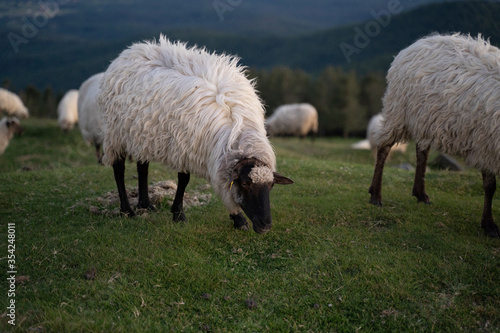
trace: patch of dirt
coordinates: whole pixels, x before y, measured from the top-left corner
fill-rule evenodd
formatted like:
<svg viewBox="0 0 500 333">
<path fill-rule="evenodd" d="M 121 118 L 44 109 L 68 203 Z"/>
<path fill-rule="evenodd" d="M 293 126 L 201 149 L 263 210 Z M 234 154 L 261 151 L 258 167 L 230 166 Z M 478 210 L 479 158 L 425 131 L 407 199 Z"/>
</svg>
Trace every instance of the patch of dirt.
<svg viewBox="0 0 500 333">
<path fill-rule="evenodd" d="M 87 198 L 85 202 L 90 203 L 89 211 L 94 214 L 112 216 L 120 215 L 119 206 L 120 206 L 120 202 L 117 190 L 108 192 L 97 198 Z M 148 190 L 150 201 L 152 204 L 156 206 L 166 200 L 167 204 L 171 206 L 173 202 L 177 188 L 177 186 L 175 182 L 171 180 L 161 181 L 148 186 Z M 186 190 L 184 197 L 184 209 L 194 206 L 199 206 L 207 204 L 211 201 L 212 195 L 210 192 L 210 185 L 207 184 L 196 187 L 193 191 Z M 127 189 L 127 194 L 131 207 L 135 209 L 138 202 L 138 187 Z M 80 204 L 78 204 L 69 208 L 71 210 Z"/>
</svg>

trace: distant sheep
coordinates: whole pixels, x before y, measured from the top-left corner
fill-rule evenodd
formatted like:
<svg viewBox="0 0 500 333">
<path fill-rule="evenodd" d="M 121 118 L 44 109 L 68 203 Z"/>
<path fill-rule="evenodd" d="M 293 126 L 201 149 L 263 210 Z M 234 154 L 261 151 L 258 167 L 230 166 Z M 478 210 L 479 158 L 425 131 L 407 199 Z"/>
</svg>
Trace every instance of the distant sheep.
<svg viewBox="0 0 500 333">
<path fill-rule="evenodd" d="M 8 116 L 11 116 L 21 118 L 25 118 L 29 117 L 29 111 L 23 103 L 21 99 L 15 94 L 5 89 L 0 88 L 0 112 L 4 113 Z"/>
<path fill-rule="evenodd" d="M 10 140 L 13 138 L 14 134 L 18 134 L 22 133 L 22 128 L 19 121 L 16 117 L 4 117 L 0 122 L 0 155 L 2 155 L 9 144 Z"/>
<path fill-rule="evenodd" d="M 305 103 L 299 104 L 288 104 L 278 107 L 266 121 L 266 129 L 269 136 L 289 135 L 293 136 L 304 137 L 311 132 L 315 135 L 317 135 L 318 129 L 318 114 L 316 109 L 312 105 Z"/>
<path fill-rule="evenodd" d="M 364 139 L 362 140 L 357 142 L 351 145 L 352 150 L 353 149 L 364 150 L 371 150 L 372 148 L 368 139 Z"/>
<path fill-rule="evenodd" d="M 499 229 L 492 219 L 492 199 L 496 189 L 496 175 L 500 175 L 500 50 L 483 40 L 480 35 L 477 39 L 461 35 L 454 35 L 434 35 L 422 39 L 400 52 L 391 65 L 387 77 L 388 85 L 383 101 L 383 115 L 385 120 L 376 140 L 378 144 L 377 160 L 370 189 L 371 197 L 370 202 L 376 205 L 382 205 L 381 186 L 384 163 L 392 145 L 399 142 L 415 141 L 417 145 L 417 165 L 413 193 L 420 202 L 430 203 L 425 190 L 425 171 L 430 148 L 442 152 L 463 157 L 467 165 L 479 169 L 482 173 L 485 196 L 481 225 L 489 237 L 500 237 Z"/>
<path fill-rule="evenodd" d="M 104 139 L 103 128 L 103 111 L 97 100 L 99 92 L 99 85 L 104 73 L 99 73 L 92 76 L 82 83 L 79 89 L 78 103 L 78 109 L 79 127 L 83 137 L 86 142 L 95 146 L 98 163 L 102 159 L 101 148 Z"/>
<path fill-rule="evenodd" d="M 367 137 L 369 141 L 374 158 L 376 155 L 377 144 L 376 140 L 377 132 L 381 130 L 382 126 L 383 118 L 382 114 L 377 114 L 371 118 L 368 124 L 367 129 Z M 394 144 L 391 148 L 391 153 L 398 151 L 398 152 L 405 153 L 407 149 L 408 144 L 406 143 L 398 143 Z"/>
<path fill-rule="evenodd" d="M 271 229 L 269 193 L 274 184 L 291 184 L 291 180 L 274 172 L 276 167 L 275 154 L 266 136 L 264 125 L 264 109 L 254 89 L 254 84 L 245 77 L 243 67 L 237 65 L 238 59 L 224 55 L 217 55 L 200 48 L 188 48 L 180 42 L 172 43 L 161 35 L 159 41 L 134 44 L 119 55 L 107 69 L 101 82 L 99 101 L 104 111 L 104 153 L 103 162 L 113 166 L 121 203 L 121 211 L 129 215 L 135 215 L 129 204 L 124 184 L 125 156 L 129 153 L 137 162 L 139 193 L 139 208 L 154 209 L 149 200 L 147 188 L 148 166 L 150 161 L 159 161 L 178 172 L 179 183 L 172 209 L 174 220 L 184 220 L 183 203 L 184 192 L 192 173 L 207 179 L 221 198 L 237 228 L 248 228 L 242 210 L 251 219 L 255 232 L 264 233 Z"/>
<path fill-rule="evenodd" d="M 57 110 L 58 118 L 58 122 L 61 129 L 66 132 L 72 130 L 74 126 L 78 121 L 78 113 L 77 106 L 78 94 L 78 90 L 73 89 L 66 92 L 59 104 Z"/>
</svg>

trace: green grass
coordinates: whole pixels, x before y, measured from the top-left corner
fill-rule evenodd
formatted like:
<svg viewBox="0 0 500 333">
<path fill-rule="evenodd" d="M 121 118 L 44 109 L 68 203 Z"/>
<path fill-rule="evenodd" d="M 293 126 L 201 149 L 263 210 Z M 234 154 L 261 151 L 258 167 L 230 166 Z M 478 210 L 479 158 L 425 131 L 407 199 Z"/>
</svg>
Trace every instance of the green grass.
<svg viewBox="0 0 500 333">
<path fill-rule="evenodd" d="M 25 135 L 14 139 L 0 160 L 0 249 L 2 286 L 6 286 L 7 256 L 7 222 L 16 224 L 16 261 L 18 276 L 29 276 L 29 280 L 16 285 L 16 327 L 10 327 L 4 314 L 0 320 L 0 331 L 29 332 L 197 332 L 201 331 L 220 332 L 434 332 L 449 331 L 500 332 L 500 240 L 485 237 L 480 225 L 483 197 L 480 174 L 474 169 L 463 172 L 429 171 L 426 185 L 433 205 L 419 205 L 411 195 L 413 172 L 390 167 L 402 163 L 414 163 L 414 148 L 405 154 L 395 154 L 385 170 L 383 188 L 384 208 L 369 205 L 367 192 L 373 171 L 373 161 L 368 151 L 353 151 L 349 147 L 355 140 L 319 138 L 315 141 L 292 139 L 274 139 L 279 171 L 295 180 L 292 186 L 275 186 L 271 194 L 274 228 L 265 235 L 234 230 L 222 203 L 215 195 L 208 205 L 186 209 L 187 223 L 172 223 L 168 205 L 162 205 L 159 212 L 132 219 L 94 215 L 88 209 L 97 196 L 116 189 L 111 168 L 97 165 L 92 148 L 84 145 L 78 129 L 64 135 L 52 120 L 31 119 L 24 122 Z M 151 164 L 150 182 L 176 178 L 176 174 L 157 164 Z M 127 186 L 136 186 L 135 167 L 128 162 L 126 177 Z M 8 300 L 6 288 L 1 287 L 0 312 L 5 314 Z M 193 176 L 187 193 L 206 181 Z M 500 222 L 498 195 L 493 204 L 495 219 Z M 90 281 L 83 276 L 92 268 L 96 269 L 96 278 Z M 247 298 L 258 302 L 255 308 L 246 307 Z"/>
</svg>

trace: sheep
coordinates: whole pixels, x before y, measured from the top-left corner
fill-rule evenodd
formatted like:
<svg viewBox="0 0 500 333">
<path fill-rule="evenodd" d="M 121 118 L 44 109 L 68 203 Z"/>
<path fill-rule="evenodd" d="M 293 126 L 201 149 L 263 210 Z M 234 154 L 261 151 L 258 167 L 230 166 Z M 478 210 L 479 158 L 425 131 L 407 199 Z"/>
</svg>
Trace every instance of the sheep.
<svg viewBox="0 0 500 333">
<path fill-rule="evenodd" d="M 369 141 L 373 156 L 376 157 L 376 152 L 377 144 L 375 140 L 377 133 L 381 129 L 382 125 L 383 118 L 382 114 L 375 114 L 370 120 L 367 127 L 367 137 Z M 408 143 L 395 143 L 391 148 L 389 156 L 394 152 L 399 151 L 397 152 L 405 153 L 407 149 Z"/>
<path fill-rule="evenodd" d="M 101 148 L 104 139 L 103 128 L 103 111 L 97 100 L 99 92 L 99 85 L 104 73 L 99 73 L 92 76 L 82 83 L 79 89 L 79 93 L 77 105 L 79 122 L 79 127 L 83 137 L 86 142 L 95 146 L 97 160 L 99 163 L 102 157 Z"/>
<path fill-rule="evenodd" d="M 304 137 L 311 132 L 315 135 L 317 135 L 318 129 L 318 114 L 314 106 L 307 103 L 302 103 L 298 104 L 288 104 L 282 105 L 276 109 L 266 122 L 266 129 L 269 136 L 288 135 Z"/>
<path fill-rule="evenodd" d="M 23 103 L 21 99 L 15 94 L 5 89 L 0 88 L 0 112 L 4 113 L 8 116 L 13 116 L 19 118 L 25 118 L 29 117 L 29 111 Z"/>
<path fill-rule="evenodd" d="M 78 122 L 78 117 L 77 102 L 79 93 L 78 90 L 72 89 L 67 91 L 59 103 L 57 109 L 58 118 L 58 122 L 60 127 L 63 131 L 67 132 L 73 129 L 74 125 Z"/>
<path fill-rule="evenodd" d="M 463 157 L 467 165 L 479 169 L 482 174 L 485 195 L 481 226 L 489 237 L 500 237 L 500 232 L 493 220 L 491 204 L 496 187 L 496 175 L 500 174 L 500 91 L 497 86 L 500 79 L 500 50 L 486 41 L 479 35 L 477 39 L 459 34 L 452 35 L 434 35 L 421 39 L 402 51 L 395 57 L 387 75 L 388 86 L 383 99 L 383 115 L 385 120 L 376 138 L 378 145 L 377 159 L 371 185 L 369 191 L 371 195 L 370 203 L 382 206 L 381 185 L 384 162 L 392 145 L 398 142 L 406 142 L 411 139 L 416 142 L 417 164 L 412 194 L 417 198 L 418 202 L 430 203 L 429 198 L 425 191 L 425 173 L 429 150 L 434 149 L 444 153 Z"/>
<path fill-rule="evenodd" d="M 19 121 L 17 117 L 4 117 L 0 122 L 0 155 L 2 155 L 7 147 L 14 134 L 22 134 L 22 128 Z"/>
<path fill-rule="evenodd" d="M 174 221 L 184 221 L 183 202 L 184 192 L 192 173 L 207 179 L 228 210 L 235 228 L 247 229 L 248 225 L 242 211 L 251 219 L 255 233 L 264 233 L 270 230 L 272 221 L 270 210 L 269 193 L 274 184 L 291 184 L 293 181 L 276 173 L 276 157 L 264 129 L 264 108 L 254 88 L 254 82 L 247 79 L 244 73 L 245 68 L 237 64 L 239 58 L 207 52 L 204 48 L 188 48 L 185 43 L 171 41 L 161 34 L 159 41 L 136 43 L 125 50 L 110 64 L 101 81 L 99 101 L 104 111 L 104 164 L 112 165 L 120 199 L 120 210 L 128 216 L 136 215 L 129 205 L 124 183 L 125 157 L 129 153 L 137 162 L 139 197 L 138 208 L 156 210 L 149 202 L 147 188 L 148 166 L 150 161 L 158 161 L 178 172 L 178 187 L 171 210 Z"/>
<path fill-rule="evenodd" d="M 357 142 L 353 144 L 351 144 L 351 148 L 353 149 L 362 150 L 371 150 L 372 148 L 368 139 L 364 139 L 362 140 Z"/>
</svg>

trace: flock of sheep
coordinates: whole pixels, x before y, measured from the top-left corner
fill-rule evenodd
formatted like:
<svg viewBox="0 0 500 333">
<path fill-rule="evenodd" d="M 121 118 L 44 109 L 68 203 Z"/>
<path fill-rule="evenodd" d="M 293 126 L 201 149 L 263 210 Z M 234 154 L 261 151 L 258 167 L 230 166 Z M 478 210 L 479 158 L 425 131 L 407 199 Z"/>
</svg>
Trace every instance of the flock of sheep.
<svg viewBox="0 0 500 333">
<path fill-rule="evenodd" d="M 236 57 L 211 53 L 201 48 L 187 46 L 160 36 L 158 41 L 137 43 L 126 49 L 113 61 L 105 72 L 94 75 L 84 82 L 78 90 L 71 90 L 62 99 L 58 108 L 59 124 L 64 131 L 71 130 L 77 121 L 85 141 L 95 145 L 97 159 L 113 168 L 123 213 L 132 216 L 136 214 L 128 201 L 124 180 L 125 159 L 128 155 L 137 162 L 139 201 L 137 208 L 155 210 L 148 197 L 148 166 L 150 161 L 158 161 L 178 172 L 178 188 L 172 208 L 173 220 L 185 220 L 183 197 L 191 173 L 205 178 L 223 201 L 236 228 L 249 229 L 244 213 L 251 221 L 253 229 L 260 234 L 270 230 L 272 221 L 268 194 L 275 184 L 293 184 L 292 180 L 276 172 L 276 157 L 267 136 L 288 135 L 304 136 L 318 131 L 318 115 L 314 107 L 308 104 L 297 104 L 280 106 L 266 122 L 264 108 L 255 90 L 254 82 L 247 79 Z M 391 150 L 405 151 L 409 140 L 413 140 L 417 147 L 417 162 L 413 192 L 419 202 L 429 203 L 424 180 L 429 149 L 463 157 L 468 165 L 481 170 L 485 195 L 481 226 L 489 237 L 500 237 L 500 230 L 493 221 L 491 204 L 496 188 L 496 175 L 500 174 L 500 99 L 496 89 L 500 81 L 500 50 L 484 39 L 461 35 L 439 35 L 435 34 L 421 39 L 399 53 L 389 69 L 382 113 L 374 117 L 368 125 L 366 142 L 359 144 L 372 148 L 377 159 L 370 191 L 372 204 L 382 206 L 381 186 L 384 163 Z M 20 129 L 18 118 L 28 117 L 28 111 L 17 96 L 0 88 L 0 109 L 9 116 L 0 122 L 0 154 L 4 150 L 13 134 Z"/>
</svg>

